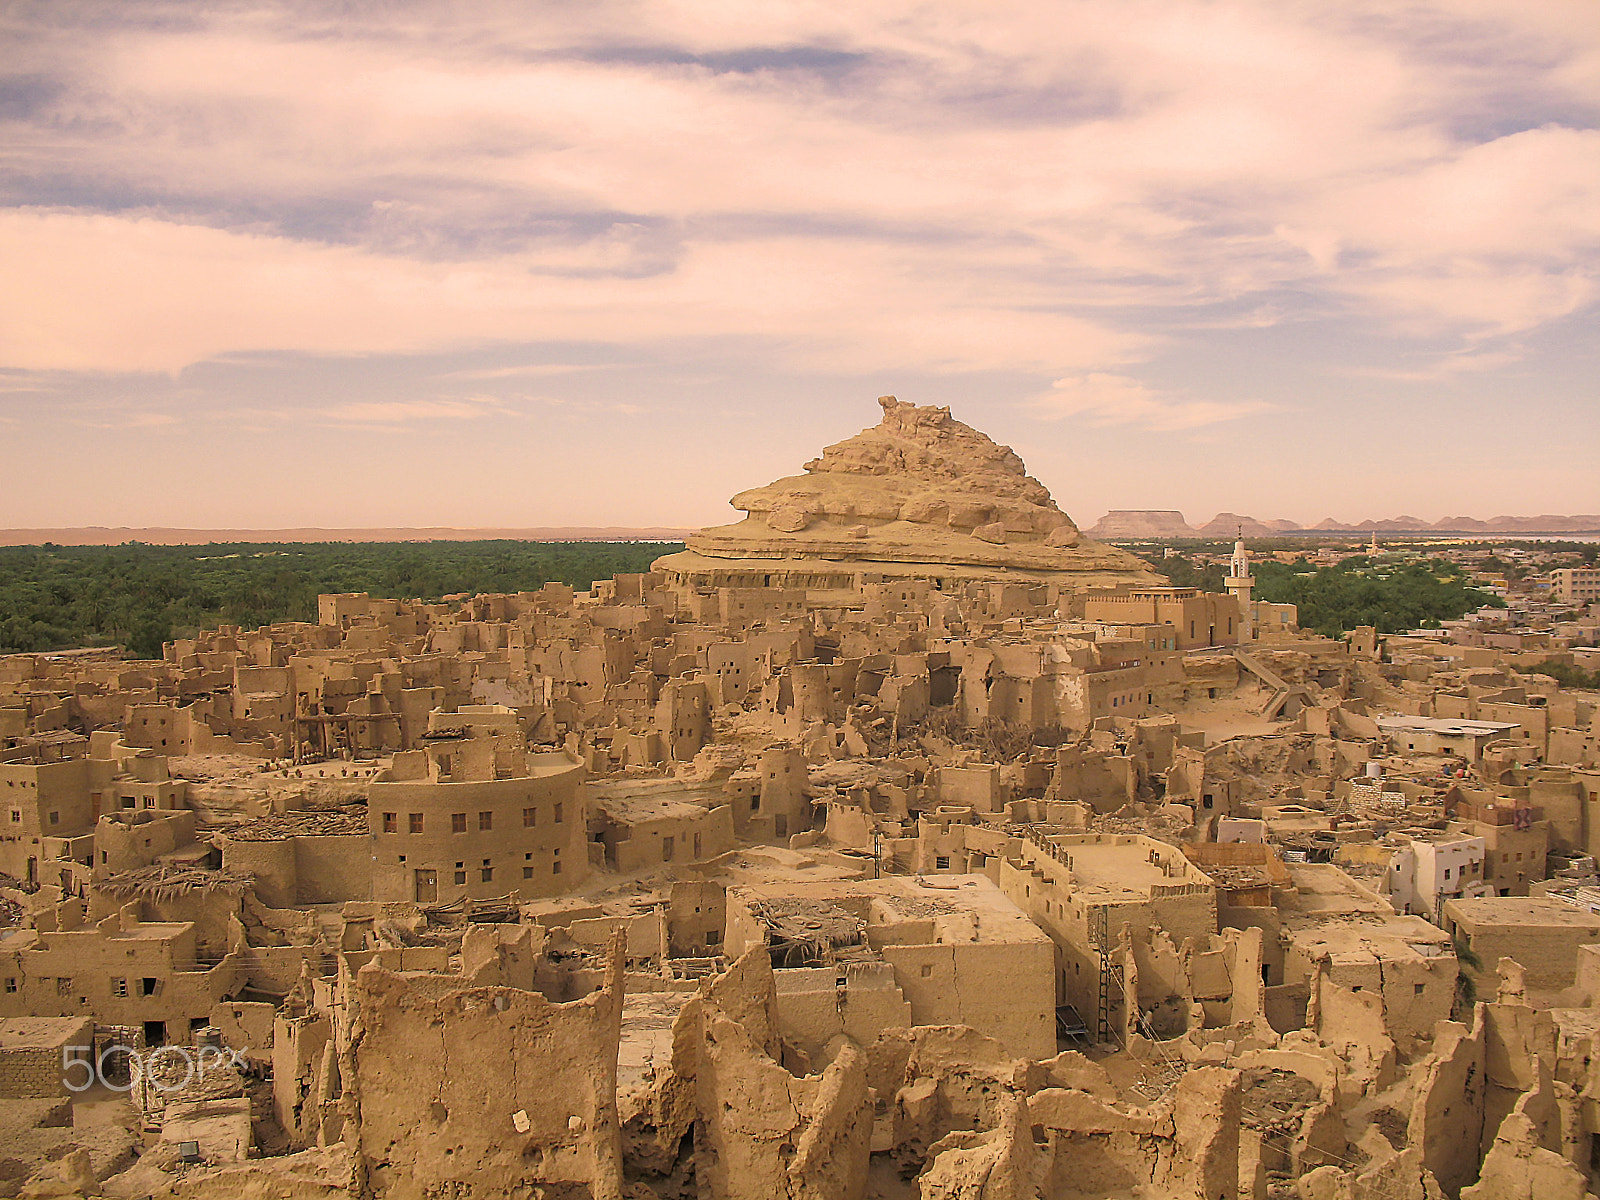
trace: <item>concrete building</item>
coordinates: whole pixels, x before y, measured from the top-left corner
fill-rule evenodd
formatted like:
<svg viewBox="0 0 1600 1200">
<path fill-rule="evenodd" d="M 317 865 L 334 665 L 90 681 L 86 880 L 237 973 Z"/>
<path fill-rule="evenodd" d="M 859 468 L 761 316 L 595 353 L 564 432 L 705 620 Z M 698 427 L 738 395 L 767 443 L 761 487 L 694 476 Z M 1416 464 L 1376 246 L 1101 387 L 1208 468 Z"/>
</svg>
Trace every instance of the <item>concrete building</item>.
<svg viewBox="0 0 1600 1200">
<path fill-rule="evenodd" d="M 1434 754 L 1451 754 L 1476 763 L 1491 742 L 1505 738 L 1520 728 L 1516 722 L 1441 718 L 1403 715 L 1378 717 L 1378 727 L 1394 750 Z"/>
<path fill-rule="evenodd" d="M 1590 568 L 1562 568 L 1550 572 L 1551 591 L 1554 598 L 1570 604 L 1585 605 L 1600 600 L 1600 569 Z"/>
<path fill-rule="evenodd" d="M 1437 921 L 1444 902 L 1460 897 L 1493 894 L 1493 886 L 1486 878 L 1486 840 L 1473 834 L 1436 831 L 1407 831 L 1391 835 L 1389 840 L 1393 846 L 1388 871 L 1388 892 L 1395 909 L 1402 913 L 1416 913 Z"/>
</svg>

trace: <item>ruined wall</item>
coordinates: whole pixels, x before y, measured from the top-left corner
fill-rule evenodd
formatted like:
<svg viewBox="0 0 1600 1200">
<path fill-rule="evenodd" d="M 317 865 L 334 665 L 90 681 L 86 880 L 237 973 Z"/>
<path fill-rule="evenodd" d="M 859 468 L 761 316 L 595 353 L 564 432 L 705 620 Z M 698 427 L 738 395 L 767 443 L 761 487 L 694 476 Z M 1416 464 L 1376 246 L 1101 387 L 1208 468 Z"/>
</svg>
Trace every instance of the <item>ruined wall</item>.
<svg viewBox="0 0 1600 1200">
<path fill-rule="evenodd" d="M 893 970 L 887 963 L 861 962 L 829 967 L 788 969 L 774 972 L 780 1031 L 785 1042 L 798 1047 L 810 1060 L 820 1058 L 833 1038 L 844 1034 L 859 1044 L 869 1044 L 883 1028 L 908 1027 L 914 1023 L 911 1006 L 895 982 Z"/>
<path fill-rule="evenodd" d="M 71 1051 L 75 1047 L 90 1047 L 93 1041 L 93 1021 L 75 1022 L 75 1018 L 38 1018 L 22 1017 L 0 1023 L 0 1100 L 24 1098 L 55 1098 L 68 1096 L 67 1082 L 71 1080 L 76 1087 L 85 1073 L 81 1068 L 69 1074 L 63 1067 L 67 1057 L 88 1059 L 88 1050 Z M 36 1036 L 22 1036 L 30 1032 Z"/>
<path fill-rule="evenodd" d="M 254 1061 L 265 1063 L 271 1063 L 274 1038 L 275 1006 L 265 1002 L 229 1002 L 216 1005 L 212 1008 L 209 1019 L 212 1028 L 220 1040 L 222 1046 Z"/>
<path fill-rule="evenodd" d="M 224 890 L 194 889 L 164 893 L 156 889 L 148 889 L 138 894 L 134 902 L 141 921 L 152 923 L 193 923 L 196 941 L 196 953 L 207 958 L 219 957 L 234 948 L 240 919 L 244 911 L 244 897 Z M 129 903 L 129 897 L 105 891 L 91 885 L 87 920 L 96 922 L 117 913 Z"/>
<path fill-rule="evenodd" d="M 958 1027 L 920 1027 L 887 1033 L 868 1049 L 871 1083 L 881 1097 L 893 1093 L 892 1131 L 880 1128 L 878 1138 L 906 1170 L 922 1168 L 916 1182 L 923 1200 L 1073 1200 L 1134 1195 L 1234 1199 L 1240 1194 L 1240 1072 L 1224 1068 L 1192 1068 L 1147 1108 L 1124 1105 L 1105 1070 L 1071 1051 L 1038 1064 L 1011 1057 L 999 1043 Z"/>
<path fill-rule="evenodd" d="M 668 932 L 670 953 L 674 956 L 699 956 L 721 947 L 727 923 L 726 893 L 722 884 L 714 881 L 676 881 L 671 885 L 668 912 Z"/>
<path fill-rule="evenodd" d="M 715 1003 L 705 1003 L 696 1090 L 705 1142 L 697 1145 L 696 1166 L 701 1195 L 717 1200 L 770 1200 L 774 1197 L 815 1197 L 819 1200 L 859 1200 L 865 1193 L 871 1126 L 871 1110 L 864 1057 L 852 1043 L 844 1042 L 821 1076 L 796 1077 L 771 1058 L 745 1025 L 730 1018 Z"/>
<path fill-rule="evenodd" d="M 1441 1023 L 1433 1052 L 1418 1068 L 1407 1132 L 1408 1144 L 1420 1150 L 1422 1163 L 1435 1175 L 1446 1194 L 1452 1196 L 1478 1180 L 1483 1160 L 1493 1149 L 1501 1127 L 1514 1111 L 1530 1121 L 1535 1142 L 1554 1152 L 1563 1149 L 1562 1121 L 1551 1076 L 1557 1049 L 1554 1028 L 1550 1015 L 1513 1002 L 1476 1004 L 1471 1028 L 1452 1021 Z"/>
<path fill-rule="evenodd" d="M 278 1123 L 288 1137 L 292 1147 L 302 1148 L 318 1143 L 329 1089 L 335 1084 L 336 1066 L 330 1043 L 331 1029 L 328 1020 L 319 1016 L 279 1016 L 275 1019 L 272 1043 L 273 1086 L 273 1110 Z"/>
<path fill-rule="evenodd" d="M 498 1197 L 529 1188 L 586 1189 L 596 1197 L 620 1194 L 620 1141 L 615 1106 L 616 1070 L 622 1002 L 623 948 L 612 944 L 606 985 L 586 998 L 556 1005 L 537 993 L 504 987 L 466 987 L 446 976 L 399 976 L 370 964 L 357 974 L 354 992 L 358 1007 L 350 1048 L 350 1088 L 359 1111 L 359 1145 L 370 1186 L 378 1197 Z"/>
<path fill-rule="evenodd" d="M 893 966 L 896 980 L 910 1004 L 918 1025 L 967 1025 L 1004 1043 L 1014 1055 L 1046 1058 L 1056 1050 L 1054 1029 L 1055 987 L 1054 950 L 1046 939 L 1035 942 L 1003 943 L 935 943 L 923 945 L 883 945 L 880 953 Z"/>
<path fill-rule="evenodd" d="M 794 1074 L 781 1061 L 779 1041 L 780 1001 L 766 950 L 758 947 L 741 956 L 724 974 L 705 980 L 696 996 L 683 1005 L 673 1025 L 668 1060 L 655 1065 L 647 1093 L 629 1096 L 624 1141 L 630 1174 L 673 1191 L 684 1186 L 673 1172 L 692 1169 L 695 1193 L 712 1200 L 860 1200 L 865 1190 L 872 1123 L 867 1059 L 851 1038 L 835 1035 L 823 1050 L 818 1074 Z M 693 1129 L 691 1162 L 682 1162 L 681 1142 Z"/>
</svg>

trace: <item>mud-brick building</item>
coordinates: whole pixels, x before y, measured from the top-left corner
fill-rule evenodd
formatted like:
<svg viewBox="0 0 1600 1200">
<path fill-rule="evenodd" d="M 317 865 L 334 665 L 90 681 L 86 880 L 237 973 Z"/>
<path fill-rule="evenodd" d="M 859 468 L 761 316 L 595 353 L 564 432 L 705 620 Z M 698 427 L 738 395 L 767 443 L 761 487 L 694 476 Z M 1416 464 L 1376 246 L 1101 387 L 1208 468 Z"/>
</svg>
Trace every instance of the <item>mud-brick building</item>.
<svg viewBox="0 0 1600 1200">
<path fill-rule="evenodd" d="M 96 816 L 91 797 L 89 761 L 85 757 L 55 762 L 0 764 L 0 871 L 29 884 L 58 881 L 46 875 L 45 861 L 54 856 L 45 848 L 45 839 L 73 839 L 92 834 Z"/>
<path fill-rule="evenodd" d="M 1047 1057 L 1055 1050 L 1053 952 L 1048 938 L 984 875 L 943 875 L 936 880 L 898 876 L 869 879 L 740 886 L 727 892 L 724 954 L 733 959 L 754 946 L 765 946 L 776 969 L 780 1029 L 796 1044 L 819 1054 L 836 1032 L 866 1040 L 881 1028 L 904 1024 L 969 1026 L 1022 1056 Z"/>
<path fill-rule="evenodd" d="M 1176 847 L 1141 835 L 1103 834 L 1037 835 L 1006 838 L 992 867 L 1002 891 L 1048 935 L 1056 949 L 1055 971 L 1058 1003 L 1072 1007 L 1098 1030 L 1109 1029 L 1122 1019 L 1123 987 L 1116 977 L 1115 956 L 1124 932 L 1144 937 L 1159 928 L 1180 944 L 1186 938 L 1210 937 L 1218 931 L 1217 888 L 1209 877 Z"/>
<path fill-rule="evenodd" d="M 1502 956 L 1512 958 L 1525 970 L 1529 988 L 1554 991 L 1574 985 L 1580 947 L 1600 943 L 1600 914 L 1558 898 L 1485 896 L 1450 900 L 1443 907 L 1443 923 L 1452 936 L 1469 947 L 1490 974 Z"/>
<path fill-rule="evenodd" d="M 92 1075 L 86 1074 L 88 1049 L 93 1043 L 94 1025 L 93 1020 L 70 1017 L 15 1017 L 0 1020 L 0 1100 L 65 1098 L 71 1095 L 69 1080 L 75 1087 Z"/>
<path fill-rule="evenodd" d="M 146 1045 L 189 1042 L 191 1031 L 207 1026 L 214 1005 L 237 997 L 247 985 L 247 973 L 237 952 L 202 954 L 193 922 L 141 922 L 135 902 L 99 922 L 72 924 L 73 905 L 63 905 L 57 910 L 66 928 L 21 931 L 0 945 L 0 1017 L 49 1016 L 90 1018 L 99 1024 L 139 1028 Z"/>
<path fill-rule="evenodd" d="M 396 755 L 393 766 L 370 784 L 368 818 L 372 852 L 373 900 L 429 904 L 506 896 L 515 891 L 526 897 L 562 894 L 580 884 L 589 873 L 585 768 L 565 752 L 529 753 L 507 738 L 474 735 L 467 727 L 457 736 L 435 736 L 424 749 Z"/>
</svg>

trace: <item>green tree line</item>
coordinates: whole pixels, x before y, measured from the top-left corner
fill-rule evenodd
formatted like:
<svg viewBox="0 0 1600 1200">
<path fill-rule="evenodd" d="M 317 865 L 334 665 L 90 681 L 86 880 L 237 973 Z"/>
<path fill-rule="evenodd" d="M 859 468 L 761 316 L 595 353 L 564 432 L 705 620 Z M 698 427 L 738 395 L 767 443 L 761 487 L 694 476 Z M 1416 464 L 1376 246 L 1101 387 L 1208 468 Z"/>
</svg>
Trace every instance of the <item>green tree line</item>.
<svg viewBox="0 0 1600 1200">
<path fill-rule="evenodd" d="M 1302 561 L 1290 564 L 1269 561 L 1253 564 L 1257 599 L 1297 605 L 1299 625 L 1333 637 L 1358 626 L 1372 626 L 1385 633 L 1438 626 L 1441 621 L 1456 619 L 1483 606 L 1504 607 L 1504 600 L 1468 585 L 1463 569 L 1441 558 L 1395 566 L 1377 564 L 1362 555 L 1331 566 L 1315 567 Z"/>
<path fill-rule="evenodd" d="M 1436 626 L 1484 606 L 1504 607 L 1504 602 L 1490 593 L 1468 586 L 1463 569 L 1443 559 L 1395 565 L 1382 564 L 1366 556 L 1354 556 L 1334 565 L 1317 567 L 1301 559 L 1287 565 L 1270 559 L 1253 563 L 1254 599 L 1297 605 L 1299 626 L 1334 637 L 1358 626 L 1374 626 L 1382 633 Z M 1183 554 L 1149 561 L 1175 585 L 1213 592 L 1224 592 L 1224 569 L 1217 562 L 1197 566 Z"/>
<path fill-rule="evenodd" d="M 134 543 L 111 547 L 0 547 L 0 653 L 33 652 L 102 645 L 123 645 L 136 657 L 159 657 L 163 642 L 224 623 L 249 628 L 284 620 L 315 620 L 318 594 L 363 591 L 380 596 L 436 600 L 448 594 L 530 591 L 555 580 L 586 590 L 595 579 L 647 570 L 653 559 L 683 548 L 680 544 L 635 543 L 480 541 L 476 542 L 218 544 L 202 546 L 159 546 Z"/>
</svg>

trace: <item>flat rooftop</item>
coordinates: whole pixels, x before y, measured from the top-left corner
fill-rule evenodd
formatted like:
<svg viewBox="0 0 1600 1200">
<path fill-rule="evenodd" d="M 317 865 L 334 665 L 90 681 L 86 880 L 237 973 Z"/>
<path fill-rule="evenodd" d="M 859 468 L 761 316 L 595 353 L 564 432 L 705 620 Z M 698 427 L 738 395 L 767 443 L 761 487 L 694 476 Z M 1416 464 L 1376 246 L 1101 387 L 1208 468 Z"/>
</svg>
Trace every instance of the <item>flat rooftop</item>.
<svg viewBox="0 0 1600 1200">
<path fill-rule="evenodd" d="M 1509 897 L 1488 896 L 1451 899 L 1445 905 L 1446 917 L 1475 926 L 1500 926 L 1534 928 L 1564 927 L 1584 931 L 1600 940 L 1600 916 L 1562 900 L 1539 897 Z"/>
<path fill-rule="evenodd" d="M 1451 937 L 1419 916 L 1391 914 L 1387 915 L 1338 916 L 1290 929 L 1288 936 L 1292 943 L 1312 959 L 1327 958 L 1336 961 L 1355 961 L 1374 958 L 1388 961 L 1438 958 L 1455 955 Z"/>
<path fill-rule="evenodd" d="M 1090 900 L 1120 898 L 1148 898 L 1154 888 L 1188 885 L 1214 887 L 1214 881 L 1200 868 L 1183 855 L 1179 848 L 1141 835 L 1100 834 L 1096 835 L 1060 835 L 1048 839 L 1069 857 L 1072 884 Z M 1163 867 L 1164 861 L 1173 864 L 1171 871 Z M 1153 861 L 1153 853 L 1163 861 Z"/>
<path fill-rule="evenodd" d="M 758 899 L 769 899 L 780 905 L 787 900 L 825 902 L 856 913 L 867 920 L 869 929 L 916 921 L 932 921 L 934 930 L 933 942 L 988 942 L 992 943 L 1049 942 L 1048 938 L 986 875 L 940 875 L 933 877 L 893 876 L 871 879 L 744 884 L 744 889 Z"/>
<path fill-rule="evenodd" d="M 1382 731 L 1399 731 L 1406 730 L 1452 736 L 1481 736 L 1487 734 L 1497 734 L 1520 728 L 1517 723 L 1399 715 L 1378 718 L 1376 723 Z"/>
<path fill-rule="evenodd" d="M 728 805 L 731 801 L 720 785 L 667 778 L 592 781 L 587 786 L 590 805 L 616 820 L 629 823 L 653 819 L 696 817 L 713 808 Z"/>
<path fill-rule="evenodd" d="M 1072 862 L 1072 872 L 1081 888 L 1088 890 L 1131 891 L 1146 892 L 1153 887 L 1188 881 L 1183 879 L 1170 877 L 1161 867 L 1149 861 L 1147 848 L 1140 844 L 1128 845 L 1093 844 L 1073 846 L 1068 849 Z"/>
<path fill-rule="evenodd" d="M 19 1017 L 0 1019 L 0 1052 L 22 1050 L 55 1049 L 81 1033 L 85 1025 L 92 1024 L 92 1017 Z"/>
<path fill-rule="evenodd" d="M 672 1029 L 684 1005 L 698 993 L 693 990 L 638 993 L 630 992 L 624 996 L 617 1066 L 617 1104 L 623 1120 L 648 1108 L 655 1080 L 669 1070 L 672 1060 Z"/>
<path fill-rule="evenodd" d="M 1379 895 L 1360 883 L 1339 867 L 1331 864 L 1296 863 L 1286 863 L 1294 891 L 1285 896 L 1281 909 L 1287 925 L 1296 916 L 1320 917 L 1364 915 L 1394 916 L 1394 908 Z"/>
</svg>

